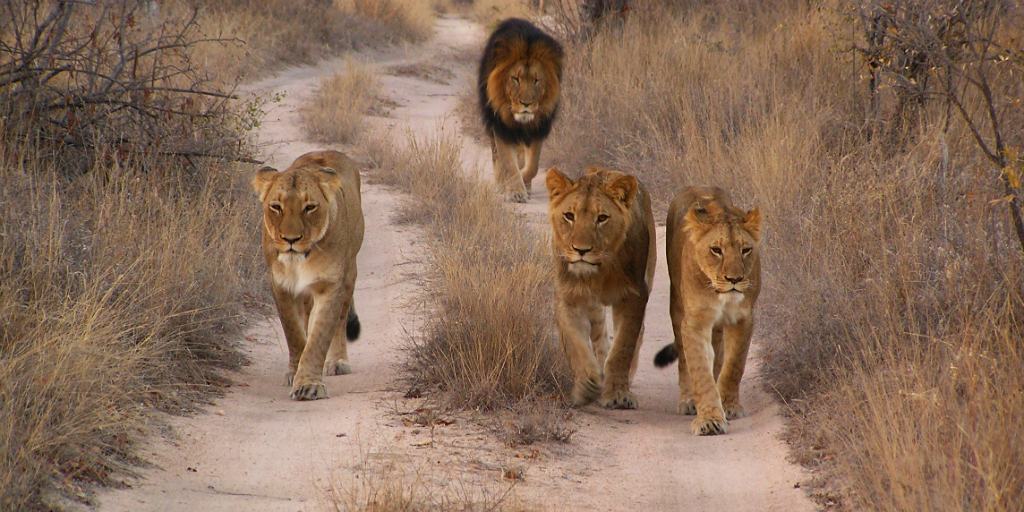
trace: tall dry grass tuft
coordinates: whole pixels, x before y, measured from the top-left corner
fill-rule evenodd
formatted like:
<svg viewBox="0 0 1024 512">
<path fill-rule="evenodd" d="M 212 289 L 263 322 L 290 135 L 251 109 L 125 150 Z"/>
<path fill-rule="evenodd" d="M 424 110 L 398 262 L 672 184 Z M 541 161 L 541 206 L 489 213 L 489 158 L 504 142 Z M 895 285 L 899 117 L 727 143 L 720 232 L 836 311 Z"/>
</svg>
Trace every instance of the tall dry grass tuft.
<svg viewBox="0 0 1024 512">
<path fill-rule="evenodd" d="M 245 174 L 228 161 L 249 159 L 248 133 L 260 116 L 229 101 L 232 86 L 211 79 L 201 65 L 195 18 L 160 20 L 140 11 L 143 2 L 62 3 L 40 2 L 0 2 L 0 24 L 12 33 L 47 33 L 45 38 L 6 40 L 0 47 L 0 119 L 0 344 L 0 510 L 53 510 L 66 498 L 88 502 L 88 483 L 108 484 L 138 461 L 134 445 L 158 411 L 179 412 L 193 410 L 226 382 L 221 372 L 242 362 L 230 338 L 242 324 L 241 296 L 258 288 L 258 227 Z M 50 56 L 38 65 L 18 67 L 41 54 Z"/>
<path fill-rule="evenodd" d="M 679 3 L 673 7 L 637 7 L 622 26 L 601 29 L 586 43 L 570 47 L 562 111 L 548 153 L 571 168 L 600 163 L 639 175 L 662 206 L 684 184 L 723 185 L 738 203 L 761 205 L 767 220 L 762 248 L 765 283 L 756 330 L 767 388 L 787 402 L 798 459 L 839 470 L 832 475 L 845 492 L 817 496 L 873 510 L 1021 510 L 1024 506 L 1024 472 L 1023 426 L 1010 419 L 1021 414 L 1024 368 L 1021 364 L 1023 261 L 1003 202 L 1003 186 L 975 144 L 968 128 L 938 103 L 926 103 L 899 149 L 874 124 L 899 108 L 899 96 L 886 86 L 872 99 L 865 65 L 851 51 L 849 20 L 837 9 L 753 1 L 740 4 Z M 1005 140 L 1022 140 L 1019 125 Z M 984 103 L 971 101 L 965 108 L 978 109 Z"/>
<path fill-rule="evenodd" d="M 0 509 L 33 509 L 52 499 L 55 491 L 81 498 L 76 488 L 88 482 L 110 483 L 115 470 L 130 471 L 126 463 L 137 462 L 133 444 L 153 412 L 191 410 L 224 383 L 220 370 L 237 366 L 241 359 L 229 338 L 240 326 L 240 295 L 257 290 L 255 219 L 241 171 L 213 167 L 197 182 L 180 182 L 125 169 L 99 169 L 67 183 L 56 170 L 27 169 L 9 161 L 0 166 L 0 179 L 5 184 L 0 200 L 0 272 L 6 277 L 0 285 L 0 442 Z"/>
<path fill-rule="evenodd" d="M 501 203 L 492 188 L 462 174 L 458 140 L 444 133 L 436 139 L 411 138 L 407 148 L 388 140 L 378 140 L 368 150 L 374 157 L 374 173 L 379 179 L 414 196 L 402 219 L 424 223 L 431 237 L 426 261 L 428 295 L 422 336 L 415 340 L 409 363 L 415 386 L 438 386 L 456 406 L 491 409 L 512 406 L 524 400 L 547 396 L 563 396 L 568 385 L 568 372 L 554 336 L 552 312 L 552 269 L 548 248 L 541 238 Z"/>
<path fill-rule="evenodd" d="M 344 69 L 320 80 L 318 88 L 301 109 L 300 116 L 308 138 L 315 141 L 329 143 L 352 143 L 365 129 L 364 116 L 370 112 L 378 102 L 377 97 L 380 90 L 380 81 L 376 70 L 370 65 L 348 58 L 345 62 Z"/>
</svg>

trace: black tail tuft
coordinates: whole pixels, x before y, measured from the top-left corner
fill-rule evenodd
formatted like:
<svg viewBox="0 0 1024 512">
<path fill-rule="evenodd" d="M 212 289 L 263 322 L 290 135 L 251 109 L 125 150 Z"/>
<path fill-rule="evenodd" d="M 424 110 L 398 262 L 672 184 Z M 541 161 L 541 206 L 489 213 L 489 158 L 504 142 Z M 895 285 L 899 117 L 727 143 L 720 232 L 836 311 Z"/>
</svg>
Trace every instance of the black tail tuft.
<svg viewBox="0 0 1024 512">
<path fill-rule="evenodd" d="M 661 349 L 654 357 L 654 365 L 659 368 L 663 368 L 674 362 L 678 359 L 678 353 L 674 343 L 670 343 Z"/>
<path fill-rule="evenodd" d="M 359 337 L 361 330 L 361 325 L 353 304 L 348 313 L 346 323 L 346 336 L 349 341 L 354 341 Z"/>
</svg>

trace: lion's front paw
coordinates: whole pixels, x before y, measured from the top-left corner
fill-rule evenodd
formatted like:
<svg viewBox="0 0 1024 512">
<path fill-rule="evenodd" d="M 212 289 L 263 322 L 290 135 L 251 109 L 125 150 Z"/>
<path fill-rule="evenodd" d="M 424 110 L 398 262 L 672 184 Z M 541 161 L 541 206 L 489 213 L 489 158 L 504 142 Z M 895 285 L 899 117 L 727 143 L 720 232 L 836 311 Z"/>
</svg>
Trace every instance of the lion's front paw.
<svg viewBox="0 0 1024 512">
<path fill-rule="evenodd" d="M 678 413 L 684 415 L 693 415 L 697 414 L 696 406 L 694 400 L 691 398 L 681 398 L 678 403 Z"/>
<path fill-rule="evenodd" d="M 571 396 L 572 404 L 577 407 L 581 407 L 589 404 L 593 402 L 599 397 L 602 384 L 600 377 L 588 377 L 577 380 L 574 384 Z"/>
<path fill-rule="evenodd" d="M 725 416 L 727 420 L 732 420 L 741 418 L 745 417 L 745 411 L 741 404 L 737 401 L 738 402 L 724 404 Z"/>
<path fill-rule="evenodd" d="M 325 376 L 344 375 L 352 374 L 352 368 L 349 362 L 340 359 L 332 363 L 329 362 L 325 365 L 323 373 Z"/>
<path fill-rule="evenodd" d="M 288 387 L 292 386 L 293 380 L 296 373 L 294 370 L 290 370 L 285 373 L 284 379 L 283 386 L 288 386 Z"/>
<path fill-rule="evenodd" d="M 692 423 L 692 430 L 693 434 L 703 436 L 725 434 L 727 430 L 728 421 L 723 417 L 719 417 L 703 418 L 698 416 Z"/>
<path fill-rule="evenodd" d="M 294 383 L 290 394 L 290 398 L 300 401 L 309 400 L 325 399 L 329 397 L 326 387 L 321 380 L 312 380 L 308 382 L 303 382 L 297 379 Z"/>
<path fill-rule="evenodd" d="M 638 406 L 638 399 L 636 395 L 627 389 L 619 389 L 615 390 L 606 390 L 602 395 L 599 401 L 600 405 L 606 408 L 613 409 L 636 409 Z"/>
</svg>

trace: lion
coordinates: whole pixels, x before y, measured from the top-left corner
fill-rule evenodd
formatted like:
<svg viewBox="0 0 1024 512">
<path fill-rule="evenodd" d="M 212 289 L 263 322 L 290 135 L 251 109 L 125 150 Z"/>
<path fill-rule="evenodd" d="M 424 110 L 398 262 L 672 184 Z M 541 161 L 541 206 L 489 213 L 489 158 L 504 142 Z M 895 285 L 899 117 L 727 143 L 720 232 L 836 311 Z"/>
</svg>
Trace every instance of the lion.
<svg viewBox="0 0 1024 512">
<path fill-rule="evenodd" d="M 289 363 L 284 384 L 291 386 L 291 398 L 297 400 L 315 400 L 329 397 L 321 376 L 351 374 L 347 351 L 347 341 L 358 338 L 360 323 L 352 301 L 357 273 L 357 256 L 364 237 L 364 219 L 361 206 L 359 173 L 354 163 L 344 154 L 334 151 L 315 151 L 301 156 L 283 173 L 267 166 L 257 171 L 252 183 L 263 205 L 262 250 L 271 274 L 271 288 L 289 350 Z M 344 334 L 339 326 L 343 317 L 347 321 Z"/>
<path fill-rule="evenodd" d="M 698 415 L 692 423 L 692 432 L 696 435 L 726 434 L 728 420 L 744 417 L 745 413 L 739 399 L 739 386 L 744 370 L 753 328 L 753 308 L 761 288 L 759 249 L 761 214 L 757 207 L 745 212 L 734 206 L 724 191 L 716 187 L 688 187 L 671 202 L 666 226 L 666 254 L 670 280 L 670 312 L 675 342 L 666 346 L 655 356 L 654 365 L 663 368 L 678 358 L 680 396 L 677 408 L 681 414 Z"/>
<path fill-rule="evenodd" d="M 585 406 L 600 397 L 599 404 L 608 408 L 636 409 L 639 401 L 629 388 L 637 367 L 637 356 L 643 339 L 645 310 L 653 282 L 656 260 L 656 237 L 650 196 L 639 180 L 626 174 L 592 166 L 583 177 L 573 181 L 553 167 L 546 174 L 546 185 L 550 198 L 548 217 L 552 227 L 552 246 L 556 269 L 557 298 L 555 312 L 560 341 L 574 377 L 571 399 L 575 406 Z M 615 342 L 609 343 L 605 318 L 605 306 L 611 306 Z"/>
<path fill-rule="evenodd" d="M 532 181 L 537 174 L 542 143 L 548 137 L 558 109 L 564 50 L 556 40 L 526 20 L 511 18 L 498 25 L 487 42 L 480 62 L 478 80 L 478 100 L 486 132 L 491 144 L 495 182 L 508 199 L 517 202 L 527 202 L 532 188 Z M 524 153 L 525 161 L 524 166 L 520 166 L 520 153 Z"/>
</svg>

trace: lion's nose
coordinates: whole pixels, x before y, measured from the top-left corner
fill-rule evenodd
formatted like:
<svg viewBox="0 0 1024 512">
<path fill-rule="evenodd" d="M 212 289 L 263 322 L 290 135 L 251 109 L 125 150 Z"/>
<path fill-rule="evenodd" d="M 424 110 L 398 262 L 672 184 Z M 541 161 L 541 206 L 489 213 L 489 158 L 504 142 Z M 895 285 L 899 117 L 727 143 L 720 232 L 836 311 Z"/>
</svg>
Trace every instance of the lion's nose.
<svg viewBox="0 0 1024 512">
<path fill-rule="evenodd" d="M 532 106 L 533 101 L 522 101 L 521 99 L 520 104 L 524 107 L 529 107 L 531 104 Z"/>
<path fill-rule="evenodd" d="M 298 241 L 302 238 L 302 235 L 300 235 L 294 238 L 289 238 L 285 236 L 282 236 L 282 239 L 290 244 L 293 244 Z"/>
<path fill-rule="evenodd" d="M 743 280 L 743 276 L 737 277 L 729 277 L 727 276 L 724 278 L 732 284 L 736 284 Z"/>
<path fill-rule="evenodd" d="M 581 257 L 592 250 L 592 248 L 580 248 L 573 246 L 573 248 Z"/>
</svg>

